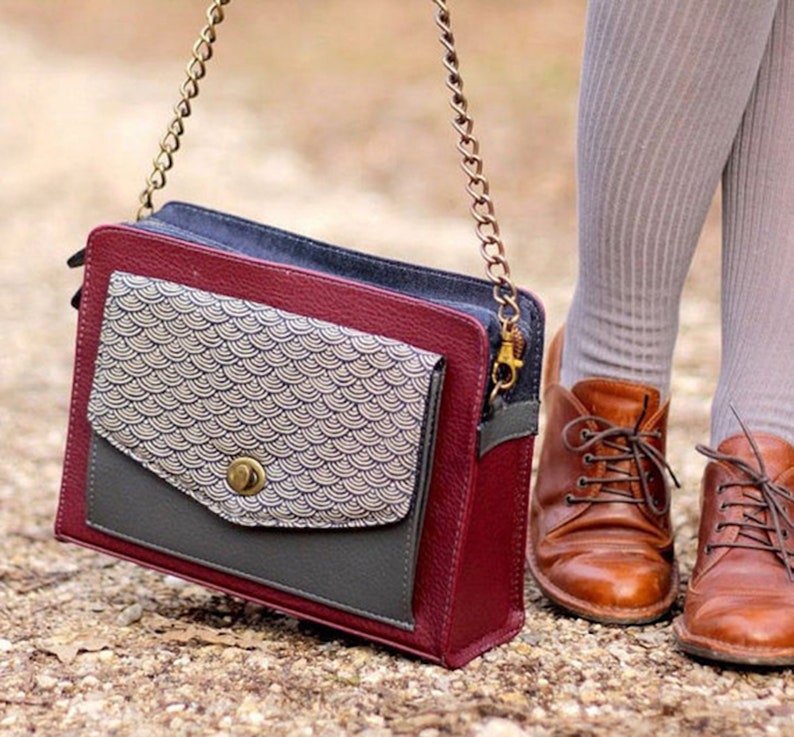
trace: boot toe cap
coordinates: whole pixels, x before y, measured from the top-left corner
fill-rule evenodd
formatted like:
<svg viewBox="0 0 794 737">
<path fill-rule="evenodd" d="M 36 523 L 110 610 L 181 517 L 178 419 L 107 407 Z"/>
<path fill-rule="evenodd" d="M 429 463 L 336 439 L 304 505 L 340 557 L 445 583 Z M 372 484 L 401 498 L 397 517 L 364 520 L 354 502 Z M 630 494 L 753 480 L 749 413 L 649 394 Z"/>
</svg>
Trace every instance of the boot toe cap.
<svg viewBox="0 0 794 737">
<path fill-rule="evenodd" d="M 674 599 L 677 580 L 674 567 L 663 558 L 619 551 L 580 553 L 559 558 L 544 571 L 551 590 L 547 592 L 555 602 L 580 615 L 597 621 L 626 623 L 651 621 L 664 614 Z"/>
<path fill-rule="evenodd" d="M 748 652 L 769 653 L 772 657 L 776 653 L 794 658 L 794 601 L 790 598 L 784 601 L 761 595 L 746 597 L 729 594 L 710 597 L 700 601 L 696 595 L 689 594 L 681 624 L 678 628 L 681 638 L 710 644 L 711 650 L 728 655 Z"/>
</svg>

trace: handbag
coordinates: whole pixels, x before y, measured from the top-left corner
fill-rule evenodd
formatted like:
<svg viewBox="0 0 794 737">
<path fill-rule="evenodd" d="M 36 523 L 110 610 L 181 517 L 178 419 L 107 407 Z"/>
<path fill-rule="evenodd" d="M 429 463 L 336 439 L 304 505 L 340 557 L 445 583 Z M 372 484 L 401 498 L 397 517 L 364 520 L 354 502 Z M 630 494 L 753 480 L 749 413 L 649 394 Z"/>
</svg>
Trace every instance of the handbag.
<svg viewBox="0 0 794 737">
<path fill-rule="evenodd" d="M 79 307 L 73 386 L 61 492 L 55 530 L 57 537 L 453 668 L 512 638 L 523 627 L 526 518 L 543 346 L 543 312 L 537 298 L 513 285 L 463 91 L 446 0 L 434 0 L 471 208 L 489 277 L 483 280 L 364 254 L 190 204 L 171 202 L 154 212 L 152 194 L 163 187 L 229 0 L 213 0 L 189 65 L 177 106 L 141 198 L 136 222 L 98 227 L 69 265 L 84 266 L 82 288 L 73 302 Z"/>
</svg>

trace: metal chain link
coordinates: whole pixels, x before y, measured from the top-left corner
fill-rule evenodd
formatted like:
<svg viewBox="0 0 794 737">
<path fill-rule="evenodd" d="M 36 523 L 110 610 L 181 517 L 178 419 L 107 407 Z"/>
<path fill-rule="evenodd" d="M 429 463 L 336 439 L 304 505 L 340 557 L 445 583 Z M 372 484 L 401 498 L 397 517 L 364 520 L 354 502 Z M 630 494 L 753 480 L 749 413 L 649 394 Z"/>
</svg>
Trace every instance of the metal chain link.
<svg viewBox="0 0 794 737">
<path fill-rule="evenodd" d="M 455 41 L 451 28 L 450 12 L 446 0 L 432 0 L 438 8 L 436 22 L 441 32 L 440 41 L 445 50 L 443 62 L 449 74 L 446 83 L 452 95 L 450 104 L 455 114 L 452 125 L 460 136 L 457 148 L 462 156 L 462 168 L 468 178 L 466 189 L 472 199 L 471 213 L 476 223 L 475 230 L 481 245 L 481 254 L 487 265 L 487 276 L 494 285 L 494 297 L 499 305 L 500 320 L 505 324 L 515 325 L 520 317 L 517 288 L 513 282 L 491 196 L 489 181 L 484 175 L 479 141 L 473 134 L 473 120 L 468 111 L 468 101 L 464 93 Z"/>
<path fill-rule="evenodd" d="M 502 344 L 492 370 L 493 391 L 490 398 L 492 404 L 496 397 L 516 384 L 526 342 L 517 327 L 521 314 L 518 302 L 518 290 L 512 278 L 490 193 L 490 184 L 484 175 L 479 141 L 473 134 L 473 121 L 468 111 L 468 101 L 464 94 L 457 53 L 446 0 L 432 0 L 437 7 L 436 23 L 441 31 L 440 41 L 444 49 L 443 63 L 448 73 L 446 84 L 452 94 L 451 105 L 454 112 L 453 126 L 459 135 L 457 147 L 462 156 L 462 167 L 468 179 L 466 189 L 472 199 L 470 211 L 475 221 L 475 230 L 480 243 L 480 252 L 487 265 L 486 274 L 493 287 L 493 295 L 498 307 Z M 153 169 L 139 198 L 138 220 L 153 213 L 153 194 L 166 185 L 166 173 L 173 167 L 173 158 L 185 129 L 184 120 L 192 113 L 191 100 L 199 94 L 199 81 L 206 75 L 206 64 L 213 55 L 213 45 L 217 37 L 216 28 L 224 19 L 223 7 L 232 0 L 214 0 L 206 12 L 207 23 L 193 47 L 193 55 L 186 68 L 186 78 L 180 88 L 181 97 L 174 108 L 174 116 L 159 144 L 159 151 L 153 162 Z"/>
<path fill-rule="evenodd" d="M 452 94 L 450 104 L 455 114 L 452 123 L 459 136 L 457 147 L 462 156 L 462 168 L 468 178 L 466 189 L 472 199 L 470 211 L 475 221 L 475 230 L 480 243 L 480 252 L 486 263 L 486 275 L 493 285 L 493 295 L 498 307 L 502 344 L 492 370 L 493 390 L 490 397 L 492 405 L 498 395 L 516 385 L 519 369 L 524 365 L 521 359 L 527 343 L 517 327 L 521 314 L 518 302 L 518 291 L 512 277 L 490 192 L 489 180 L 484 176 L 479 140 L 473 135 L 473 120 L 468 110 L 468 101 L 463 91 L 463 85 L 449 11 L 446 0 L 433 0 L 437 8 L 436 23 L 441 32 L 440 41 L 445 51 L 443 61 L 448 74 L 446 85 Z"/>
<path fill-rule="evenodd" d="M 159 144 L 159 151 L 153 161 L 153 168 L 146 180 L 146 186 L 139 196 L 140 205 L 135 219 L 139 220 L 153 213 L 153 196 L 156 191 L 162 189 L 166 183 L 166 172 L 172 168 L 174 154 L 180 147 L 180 139 L 185 130 L 184 120 L 192 113 L 191 100 L 199 94 L 199 81 L 206 75 L 206 64 L 213 56 L 213 45 L 217 37 L 216 28 L 224 19 L 223 6 L 228 5 L 231 0 L 214 0 L 206 12 L 207 23 L 200 33 L 192 49 L 192 57 L 185 68 L 186 77 L 180 88 L 181 97 L 174 107 L 174 116 Z"/>
</svg>

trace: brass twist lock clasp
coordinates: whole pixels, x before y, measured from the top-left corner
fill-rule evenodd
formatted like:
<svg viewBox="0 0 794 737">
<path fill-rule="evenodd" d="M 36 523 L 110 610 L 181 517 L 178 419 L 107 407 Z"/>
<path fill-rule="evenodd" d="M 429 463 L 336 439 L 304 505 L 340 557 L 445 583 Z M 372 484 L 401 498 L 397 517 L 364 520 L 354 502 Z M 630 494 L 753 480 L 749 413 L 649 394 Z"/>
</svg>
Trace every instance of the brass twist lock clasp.
<svg viewBox="0 0 794 737">
<path fill-rule="evenodd" d="M 229 487 L 236 493 L 243 496 L 252 496 L 260 492 L 266 484 L 266 475 L 263 466 L 255 459 L 248 457 L 243 457 L 235 460 L 231 463 L 227 471 L 226 478 Z"/>
</svg>

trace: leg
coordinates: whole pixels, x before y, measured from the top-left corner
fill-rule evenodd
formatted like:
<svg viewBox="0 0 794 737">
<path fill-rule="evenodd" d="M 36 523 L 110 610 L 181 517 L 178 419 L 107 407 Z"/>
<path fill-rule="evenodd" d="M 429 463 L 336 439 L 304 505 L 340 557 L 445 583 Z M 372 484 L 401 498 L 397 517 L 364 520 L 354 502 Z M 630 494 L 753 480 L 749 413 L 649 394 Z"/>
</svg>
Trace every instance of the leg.
<svg viewBox="0 0 794 737">
<path fill-rule="evenodd" d="M 712 411 L 712 443 L 716 448 L 723 440 L 741 431 L 729 406 L 732 402 L 751 430 L 775 435 L 794 444 L 794 231 L 794 38 L 794 2 L 782 0 L 766 56 L 724 174 L 722 321 L 723 333 L 722 369 Z"/>
<path fill-rule="evenodd" d="M 590 0 L 579 115 L 578 168 L 580 248 L 578 282 L 567 322 L 561 380 L 566 387 L 585 377 L 603 376 L 648 384 L 667 394 L 672 353 L 677 331 L 680 294 L 704 220 L 756 78 L 778 0 L 632 0 Z"/>
<path fill-rule="evenodd" d="M 530 513 L 529 565 L 543 592 L 562 607 L 593 620 L 627 623 L 649 621 L 665 614 L 678 590 L 664 461 L 670 359 L 677 331 L 679 295 L 702 224 L 754 84 L 779 0 L 590 0 L 580 107 L 579 160 L 580 273 L 563 343 L 559 335 L 550 348 L 545 383 L 546 428 Z"/>
<path fill-rule="evenodd" d="M 723 364 L 712 414 L 712 441 L 718 450 L 701 449 L 711 460 L 704 473 L 698 558 L 690 580 L 683 616 L 675 622 L 676 637 L 684 651 L 716 660 L 749 664 L 794 665 L 794 342 L 789 331 L 794 322 L 794 290 L 790 279 L 794 271 L 794 151 L 790 132 L 794 115 L 794 0 L 781 0 L 764 60 L 724 176 Z M 746 425 L 742 427 L 728 405 L 732 402 Z"/>
</svg>

